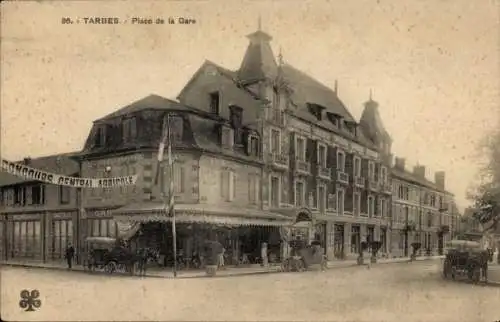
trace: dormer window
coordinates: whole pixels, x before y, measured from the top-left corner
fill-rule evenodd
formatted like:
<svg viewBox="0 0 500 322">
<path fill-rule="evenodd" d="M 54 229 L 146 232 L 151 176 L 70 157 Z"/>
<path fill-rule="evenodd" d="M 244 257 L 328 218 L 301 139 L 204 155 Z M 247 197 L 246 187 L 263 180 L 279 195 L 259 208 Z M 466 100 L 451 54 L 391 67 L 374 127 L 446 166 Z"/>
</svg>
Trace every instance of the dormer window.
<svg viewBox="0 0 500 322">
<path fill-rule="evenodd" d="M 221 143 L 222 147 L 227 148 L 232 148 L 234 143 L 234 133 L 233 129 L 227 126 L 222 126 L 221 131 Z"/>
<path fill-rule="evenodd" d="M 322 119 L 323 110 L 326 108 L 320 105 L 311 103 L 307 103 L 308 108 L 311 114 L 312 114 L 316 117 L 318 121 L 321 121 Z"/>
<path fill-rule="evenodd" d="M 124 120 L 122 124 L 123 124 L 122 128 L 123 134 L 123 140 L 124 142 L 128 142 L 132 141 L 136 138 L 137 134 L 136 118 L 135 117 L 131 117 Z"/>
<path fill-rule="evenodd" d="M 356 132 L 357 124 L 353 122 L 348 121 L 344 121 L 344 125 L 347 131 L 351 134 L 355 136 L 356 134 Z"/>
<path fill-rule="evenodd" d="M 259 154 L 259 138 L 255 135 L 249 135 L 248 138 L 248 154 L 252 156 L 258 156 Z"/>
<path fill-rule="evenodd" d="M 171 135 L 172 141 L 177 142 L 182 142 L 183 134 L 183 118 L 180 116 L 170 116 L 169 124 L 170 126 Z"/>
<path fill-rule="evenodd" d="M 105 126 L 103 125 L 98 125 L 96 129 L 96 132 L 94 138 L 94 145 L 97 147 L 103 147 L 105 144 Z"/>
<path fill-rule="evenodd" d="M 340 117 L 337 115 L 333 113 L 329 112 L 326 113 L 328 119 L 335 127 L 339 127 L 340 121 Z"/>
<path fill-rule="evenodd" d="M 241 128 L 242 126 L 242 122 L 243 110 L 242 108 L 238 106 L 233 105 L 229 107 L 230 111 L 230 121 L 233 128 Z"/>
<path fill-rule="evenodd" d="M 220 93 L 218 92 L 213 92 L 209 94 L 210 104 L 210 112 L 215 115 L 219 115 L 220 109 Z"/>
</svg>

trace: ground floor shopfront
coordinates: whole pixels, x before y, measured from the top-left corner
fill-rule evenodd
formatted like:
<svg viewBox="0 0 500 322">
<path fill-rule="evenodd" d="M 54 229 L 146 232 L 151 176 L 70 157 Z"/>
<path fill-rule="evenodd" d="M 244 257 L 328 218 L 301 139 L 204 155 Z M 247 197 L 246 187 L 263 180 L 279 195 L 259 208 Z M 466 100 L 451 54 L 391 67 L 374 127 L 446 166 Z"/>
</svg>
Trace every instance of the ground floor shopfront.
<svg viewBox="0 0 500 322">
<path fill-rule="evenodd" d="M 439 255 L 446 247 L 446 243 L 451 240 L 451 234 L 429 229 L 427 230 L 406 231 L 403 229 L 392 229 L 392 255 L 398 257 L 408 257 L 412 252 L 411 243 L 420 243 L 421 247 L 416 255 Z"/>
<path fill-rule="evenodd" d="M 74 224 L 77 220 L 77 210 L 69 210 L 67 211 L 52 211 L 25 213 L 14 213 L 2 214 L 0 217 L 0 255 L 3 261 L 12 259 L 21 260 L 25 259 L 45 261 L 50 260 L 63 260 L 65 251 L 69 244 L 73 244 L 77 241 L 75 227 L 78 226 Z"/>
</svg>

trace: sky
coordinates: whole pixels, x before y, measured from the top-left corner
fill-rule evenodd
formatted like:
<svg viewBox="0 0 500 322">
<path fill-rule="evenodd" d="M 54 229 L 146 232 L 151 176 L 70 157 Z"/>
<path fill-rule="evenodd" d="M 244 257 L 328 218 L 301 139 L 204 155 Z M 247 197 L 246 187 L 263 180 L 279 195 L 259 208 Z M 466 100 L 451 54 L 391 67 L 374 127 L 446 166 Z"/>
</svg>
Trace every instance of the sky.
<svg viewBox="0 0 500 322">
<path fill-rule="evenodd" d="M 364 103 L 372 90 L 385 126 L 393 138 L 393 154 L 405 158 L 409 170 L 417 163 L 426 166 L 428 179 L 433 180 L 435 171 L 446 170 L 446 188 L 454 193 L 461 209 L 467 205 L 466 190 L 475 179 L 478 168 L 477 146 L 490 129 L 497 125 L 500 108 L 499 0 L 431 0 L 277 1 L 220 1 L 124 2 L 84 1 L 10 2 L 1 4 L 1 157 L 10 160 L 74 151 L 82 148 L 93 121 L 151 93 L 174 99 L 206 58 L 229 69 L 239 69 L 248 41 L 246 35 L 256 30 L 260 15 L 263 29 L 273 37 L 272 44 L 275 55 L 281 50 L 285 61 L 332 88 L 337 80 L 339 95 L 355 118 L 359 120 Z M 132 17 L 151 18 L 185 17 L 196 20 L 196 24 L 130 25 Z M 85 17 L 115 17 L 129 22 L 113 25 L 93 25 L 75 22 Z M 63 17 L 74 19 L 74 24 L 61 24 Z"/>
</svg>

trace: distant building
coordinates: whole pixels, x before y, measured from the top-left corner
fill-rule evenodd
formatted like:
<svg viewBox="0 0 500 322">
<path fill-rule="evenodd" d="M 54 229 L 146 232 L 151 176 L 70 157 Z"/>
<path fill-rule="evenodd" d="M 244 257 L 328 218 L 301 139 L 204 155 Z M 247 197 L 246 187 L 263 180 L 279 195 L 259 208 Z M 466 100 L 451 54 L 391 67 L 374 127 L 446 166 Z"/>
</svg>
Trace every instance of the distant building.
<svg viewBox="0 0 500 322">
<path fill-rule="evenodd" d="M 405 159 L 396 157 L 394 166 L 391 170 L 393 184 L 392 237 L 392 249 L 394 255 L 407 256 L 411 251 L 411 243 L 416 242 L 421 243 L 421 252 L 428 251 L 435 254 L 442 250 L 446 242 L 452 238 L 452 234 L 455 230 L 458 214 L 454 200 L 453 194 L 445 190 L 445 171 L 435 172 L 435 182 L 428 180 L 425 175 L 425 166 L 418 165 L 411 171 L 405 170 Z"/>
<path fill-rule="evenodd" d="M 77 228 L 74 224 L 77 220 L 78 211 L 77 202 L 77 192 L 74 188 L 41 183 L 34 181 L 27 181 L 20 177 L 11 175 L 5 172 L 0 172 L 0 256 L 2 260 L 22 260 L 26 259 L 47 260 L 62 260 L 68 242 L 76 243 Z M 71 158 L 74 154 L 69 153 L 31 159 L 28 158 L 20 162 L 32 167 L 42 170 L 70 176 L 77 176 L 79 172 L 79 167 L 77 162 Z"/>
</svg>

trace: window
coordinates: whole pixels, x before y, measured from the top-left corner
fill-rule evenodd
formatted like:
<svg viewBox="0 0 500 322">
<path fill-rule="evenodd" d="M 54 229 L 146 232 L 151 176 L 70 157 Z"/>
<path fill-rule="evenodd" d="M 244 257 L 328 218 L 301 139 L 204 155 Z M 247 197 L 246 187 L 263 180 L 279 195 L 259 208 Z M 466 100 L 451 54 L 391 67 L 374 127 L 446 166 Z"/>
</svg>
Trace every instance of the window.
<svg viewBox="0 0 500 322">
<path fill-rule="evenodd" d="M 59 186 L 59 203 L 62 204 L 68 204 L 70 201 L 70 187 L 66 186 Z"/>
<path fill-rule="evenodd" d="M 248 180 L 249 201 L 250 204 L 257 204 L 260 198 L 259 196 L 260 190 L 260 175 L 258 174 L 249 174 Z"/>
<path fill-rule="evenodd" d="M 94 143 L 95 147 L 103 147 L 105 144 L 105 127 L 102 125 L 98 125 L 96 129 L 96 131 L 94 139 Z"/>
<path fill-rule="evenodd" d="M 387 217 L 387 207 L 386 200 L 384 199 L 380 199 L 380 216 L 383 217 Z"/>
<path fill-rule="evenodd" d="M 374 215 L 375 206 L 374 197 L 372 196 L 368 196 L 368 213 L 369 217 L 373 217 Z"/>
<path fill-rule="evenodd" d="M 116 237 L 117 227 L 115 222 L 113 219 L 103 218 L 96 218 L 94 219 L 89 219 L 89 225 L 88 227 L 89 231 L 88 232 L 89 236 L 110 237 Z"/>
<path fill-rule="evenodd" d="M 235 106 L 230 106 L 230 119 L 231 125 L 235 128 L 240 128 L 242 125 L 242 118 L 243 110 L 241 107 Z"/>
<path fill-rule="evenodd" d="M 19 187 L 19 186 L 14 188 L 14 205 L 20 206 L 24 206 L 26 204 L 25 193 L 25 187 Z"/>
<path fill-rule="evenodd" d="M 183 134 L 183 129 L 184 121 L 182 117 L 180 116 L 175 116 L 171 115 L 167 117 L 169 117 L 170 135 L 172 141 L 175 142 L 182 142 Z"/>
<path fill-rule="evenodd" d="M 174 163 L 174 192 L 177 193 L 184 193 L 185 191 L 185 182 L 186 184 L 185 175 L 185 169 L 183 165 L 184 164 Z"/>
<path fill-rule="evenodd" d="M 324 185 L 320 185 L 319 187 L 318 185 L 318 207 L 321 213 L 324 213 L 326 210 L 326 188 Z"/>
<path fill-rule="evenodd" d="M 44 186 L 40 184 L 39 185 L 33 186 L 31 188 L 31 204 L 34 205 L 40 205 L 44 204 Z"/>
<path fill-rule="evenodd" d="M 124 143 L 131 142 L 131 141 L 136 138 L 137 134 L 136 120 L 135 117 L 131 117 L 133 118 L 128 118 L 123 121 L 123 127 L 122 125 L 123 134 L 122 132 L 123 138 Z"/>
<path fill-rule="evenodd" d="M 14 247 L 13 249 L 14 253 L 14 257 L 23 257 L 36 258 L 40 256 L 41 251 L 40 246 L 40 235 L 41 237 L 40 228 L 40 222 L 31 220 L 29 221 L 16 221 L 13 223 L 14 229 L 12 236 Z"/>
<path fill-rule="evenodd" d="M 359 157 L 355 156 L 354 157 L 354 167 L 353 169 L 354 173 L 353 173 L 355 177 L 360 177 L 361 175 L 361 159 Z"/>
<path fill-rule="evenodd" d="M 337 189 L 337 211 L 339 215 L 343 215 L 344 211 L 344 206 L 345 196 L 344 191 L 343 189 L 339 189 L 338 191 Z"/>
<path fill-rule="evenodd" d="M 433 193 L 430 197 L 430 206 L 435 207 L 436 205 L 436 197 Z"/>
<path fill-rule="evenodd" d="M 53 220 L 52 225 L 52 259 L 63 259 L 65 254 L 65 249 L 67 248 L 68 244 L 72 242 L 73 230 L 72 221 L 67 219 L 63 220 Z"/>
<path fill-rule="evenodd" d="M 249 144 L 248 142 L 249 148 L 249 155 L 256 156 L 260 155 L 259 154 L 259 142 L 258 137 L 254 136 L 255 135 L 250 135 L 249 138 Z"/>
<path fill-rule="evenodd" d="M 381 169 L 381 182 L 385 184 L 387 181 L 387 168 L 384 166 L 382 166 Z"/>
<path fill-rule="evenodd" d="M 235 185 L 236 177 L 234 171 L 225 169 L 224 168 L 221 172 L 221 197 L 226 201 L 233 201 L 235 197 Z"/>
<path fill-rule="evenodd" d="M 229 128 L 230 127 L 223 126 L 221 130 L 221 143 L 223 147 L 228 148 L 232 148 L 234 143 L 234 140 L 233 129 Z"/>
<path fill-rule="evenodd" d="M 345 153 L 342 151 L 337 151 L 337 170 L 344 172 L 345 170 Z"/>
<path fill-rule="evenodd" d="M 321 167 L 326 168 L 327 162 L 327 146 L 323 144 L 319 143 L 318 144 L 318 163 Z"/>
<path fill-rule="evenodd" d="M 353 213 L 354 215 L 358 215 L 360 210 L 361 202 L 361 197 L 359 192 L 355 192 L 353 196 Z"/>
<path fill-rule="evenodd" d="M 297 181 L 295 184 L 295 200 L 296 206 L 305 206 L 305 183 L 301 181 Z"/>
<path fill-rule="evenodd" d="M 210 111 L 212 114 L 219 115 L 220 103 L 220 96 L 219 92 L 212 92 L 214 93 L 210 93 L 209 97 L 210 101 Z"/>
<path fill-rule="evenodd" d="M 302 137 L 296 137 L 296 145 L 295 149 L 296 155 L 297 160 L 304 161 L 305 161 L 306 157 L 306 142 L 304 138 Z"/>
<path fill-rule="evenodd" d="M 270 199 L 271 197 L 270 203 L 272 207 L 278 208 L 280 203 L 280 183 L 279 178 L 275 176 L 271 176 L 271 184 L 270 182 L 271 188 L 271 194 Z"/>
<path fill-rule="evenodd" d="M 373 161 L 369 161 L 368 166 L 368 176 L 370 181 L 376 180 L 375 179 L 375 165 Z"/>
<path fill-rule="evenodd" d="M 279 154 L 280 152 L 280 131 L 279 131 L 275 129 L 271 129 L 271 152 L 274 154 Z"/>
</svg>

